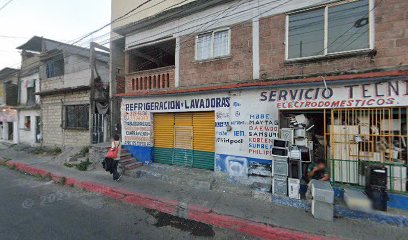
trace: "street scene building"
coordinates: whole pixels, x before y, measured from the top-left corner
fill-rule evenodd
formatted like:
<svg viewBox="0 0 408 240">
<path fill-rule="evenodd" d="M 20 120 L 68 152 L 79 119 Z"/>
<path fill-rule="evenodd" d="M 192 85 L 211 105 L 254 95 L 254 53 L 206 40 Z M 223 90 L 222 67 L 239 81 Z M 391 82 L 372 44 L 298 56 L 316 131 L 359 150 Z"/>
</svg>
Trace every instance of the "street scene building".
<svg viewBox="0 0 408 240">
<path fill-rule="evenodd" d="M 376 1 L 360 1 L 306 1 L 281 4 L 269 1 L 253 1 L 246 3 L 235 1 L 207 1 L 202 5 L 197 1 L 161 12 L 153 16 L 113 28 L 114 33 L 124 36 L 123 55 L 124 63 L 125 93 L 116 95 L 122 97 L 122 139 L 126 148 L 141 162 L 153 162 L 213 170 L 243 182 L 251 182 L 251 176 L 256 174 L 256 180 L 271 184 L 269 174 L 260 174 L 266 179 L 260 180 L 258 173 L 272 168 L 274 157 L 287 154 L 274 153 L 274 140 L 283 138 L 303 150 L 302 162 L 311 162 L 315 158 L 327 159 L 333 183 L 365 185 L 363 166 L 373 164 L 384 165 L 388 170 L 388 190 L 406 193 L 406 178 L 407 156 L 406 151 L 407 63 L 405 37 L 400 28 L 405 24 L 404 14 L 391 11 L 396 6 L 405 6 L 405 1 L 398 1 L 392 6 Z"/>
<path fill-rule="evenodd" d="M 408 0 L 204 0 L 144 1 L 110 0 L 110 21 L 70 42 L 33 35 L 15 45 L 21 59 L 19 65 L 0 69 L 0 165 L 32 175 L 49 182 L 38 185 L 26 180 L 12 181 L 16 177 L 6 169 L 0 169 L 0 191 L 7 191 L 9 185 L 28 196 L 22 199 L 12 194 L 5 199 L 31 214 L 55 221 L 55 232 L 38 236 L 58 238 L 66 229 L 60 230 L 61 221 L 53 216 L 52 206 L 68 209 L 62 227 L 84 212 L 84 226 L 78 230 L 80 238 L 126 239 L 135 237 L 143 239 L 270 239 L 403 239 L 408 233 Z M 78 14 L 87 9 L 87 17 L 72 19 L 72 24 L 90 24 L 98 18 L 88 10 L 101 4 L 81 5 Z M 95 195 L 71 195 L 72 189 L 59 199 L 63 186 L 75 187 Z M 38 189 L 46 189 L 50 180 L 60 184 L 50 194 L 42 192 L 38 203 Z M 4 235 L 12 239 L 25 239 L 29 236 L 17 231 Z M 0 38 L 20 38 L 0 31 Z M 14 205 L 3 212 L 17 219 L 9 209 L 18 209 Z M 0 7 L 0 13 L 13 0 Z M 67 198 L 73 203 L 64 205 Z"/>
<path fill-rule="evenodd" d="M 90 144 L 103 142 L 107 139 L 108 125 L 108 95 L 108 70 L 109 54 L 98 52 L 96 55 L 96 67 L 91 69 L 90 60 L 90 50 L 85 48 L 69 45 L 56 41 L 35 36 L 18 48 L 24 51 L 34 52 L 37 57 L 37 81 L 38 90 L 32 92 L 33 98 L 39 99 L 41 96 L 41 108 L 42 124 L 35 125 L 42 134 L 40 136 L 44 145 L 81 146 L 85 146 Z M 94 105 L 91 111 L 91 75 L 98 79 L 93 86 L 98 86 L 97 94 L 93 95 L 100 100 Z M 29 89 L 22 87 L 22 100 L 26 99 L 24 89 Z M 95 75 L 90 73 L 95 70 Z M 21 81 L 25 81 L 24 77 Z"/>
</svg>

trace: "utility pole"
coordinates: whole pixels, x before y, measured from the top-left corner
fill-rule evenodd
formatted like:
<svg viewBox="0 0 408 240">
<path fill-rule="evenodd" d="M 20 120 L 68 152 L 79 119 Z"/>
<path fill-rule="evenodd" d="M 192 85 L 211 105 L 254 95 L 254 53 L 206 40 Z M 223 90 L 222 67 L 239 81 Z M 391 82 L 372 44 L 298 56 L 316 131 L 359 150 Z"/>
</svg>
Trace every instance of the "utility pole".
<svg viewBox="0 0 408 240">
<path fill-rule="evenodd" d="M 90 68 L 91 72 L 90 81 L 90 101 L 89 122 L 89 128 L 90 140 L 92 144 L 93 134 L 93 127 L 94 129 L 93 117 L 95 113 L 96 104 L 95 101 L 95 71 L 98 77 L 99 76 L 96 65 L 96 53 L 97 55 L 96 49 L 99 49 L 107 52 L 110 53 L 110 49 L 97 43 L 91 41 L 90 46 Z"/>
</svg>

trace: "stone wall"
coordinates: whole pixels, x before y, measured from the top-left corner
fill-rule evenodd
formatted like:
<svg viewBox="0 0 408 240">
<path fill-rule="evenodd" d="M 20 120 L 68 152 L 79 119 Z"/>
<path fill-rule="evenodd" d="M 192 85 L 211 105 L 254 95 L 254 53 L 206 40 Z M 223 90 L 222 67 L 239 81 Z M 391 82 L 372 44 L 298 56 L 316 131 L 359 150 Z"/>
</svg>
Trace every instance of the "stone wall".
<svg viewBox="0 0 408 240">
<path fill-rule="evenodd" d="M 82 91 L 78 92 L 46 96 L 41 97 L 42 107 L 42 115 L 43 123 L 42 128 L 44 145 L 49 146 L 59 145 L 66 146 L 88 146 L 90 143 L 90 134 L 89 130 L 83 129 L 64 129 L 64 105 L 89 104 L 89 91 Z"/>
</svg>

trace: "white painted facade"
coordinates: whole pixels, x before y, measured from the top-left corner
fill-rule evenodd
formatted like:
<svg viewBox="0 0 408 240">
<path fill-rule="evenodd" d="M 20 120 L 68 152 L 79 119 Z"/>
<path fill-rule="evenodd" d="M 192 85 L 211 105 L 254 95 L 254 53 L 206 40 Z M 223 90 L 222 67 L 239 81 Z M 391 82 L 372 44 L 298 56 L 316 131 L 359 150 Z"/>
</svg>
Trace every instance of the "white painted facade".
<svg viewBox="0 0 408 240">
<path fill-rule="evenodd" d="M 154 0 L 150 1 L 146 4 L 143 4 L 146 1 L 142 0 L 112 0 L 111 5 L 111 17 L 112 21 L 122 16 L 131 10 L 137 7 L 142 4 L 142 6 L 138 8 L 135 12 L 131 14 L 127 17 L 119 21 L 117 21 L 112 24 L 112 28 L 120 27 L 128 24 L 134 22 L 141 20 L 144 18 L 150 17 L 162 11 L 170 9 L 175 6 L 181 6 L 190 2 L 196 1 L 194 0 L 187 0 L 189 1 L 181 0 L 174 0 L 170 1 Z"/>
<path fill-rule="evenodd" d="M 35 145 L 37 137 L 40 137 L 36 135 L 37 118 L 35 118 L 40 116 L 40 110 L 20 110 L 18 114 L 18 135 L 15 140 L 19 142 L 20 143 L 31 145 Z M 31 126 L 27 127 L 25 121 L 26 117 L 30 117 L 30 125 Z"/>
</svg>

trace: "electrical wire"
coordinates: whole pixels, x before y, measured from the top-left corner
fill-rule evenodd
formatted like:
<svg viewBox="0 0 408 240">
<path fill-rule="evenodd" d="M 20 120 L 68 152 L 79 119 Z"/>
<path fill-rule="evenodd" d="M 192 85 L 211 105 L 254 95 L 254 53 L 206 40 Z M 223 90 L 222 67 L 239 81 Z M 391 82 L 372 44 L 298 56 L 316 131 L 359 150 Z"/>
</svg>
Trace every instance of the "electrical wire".
<svg viewBox="0 0 408 240">
<path fill-rule="evenodd" d="M 5 3 L 5 4 L 0 7 L 0 11 L 1 11 L 5 8 L 12 2 L 15 0 L 9 0 L 9 1 Z"/>
</svg>

